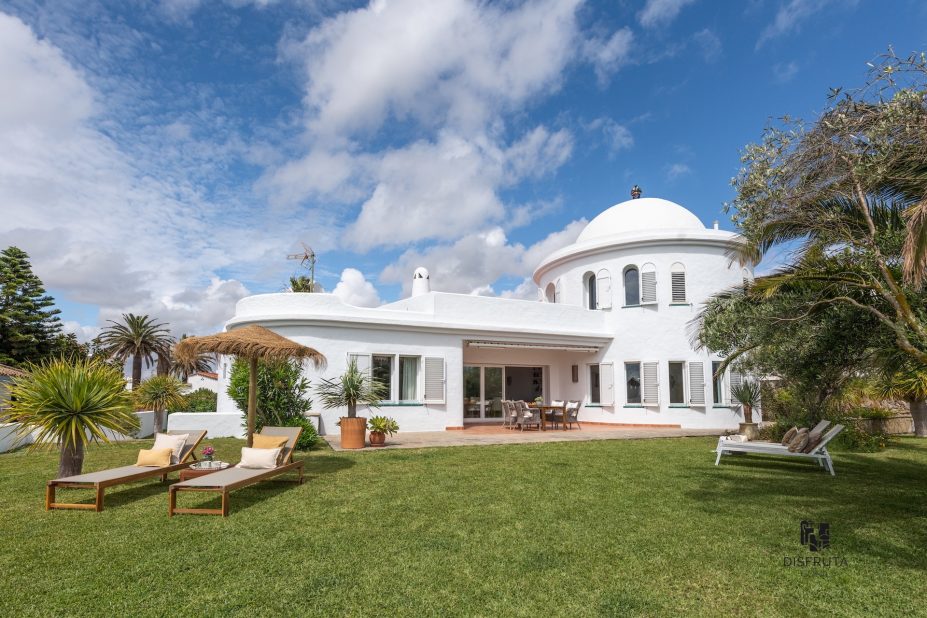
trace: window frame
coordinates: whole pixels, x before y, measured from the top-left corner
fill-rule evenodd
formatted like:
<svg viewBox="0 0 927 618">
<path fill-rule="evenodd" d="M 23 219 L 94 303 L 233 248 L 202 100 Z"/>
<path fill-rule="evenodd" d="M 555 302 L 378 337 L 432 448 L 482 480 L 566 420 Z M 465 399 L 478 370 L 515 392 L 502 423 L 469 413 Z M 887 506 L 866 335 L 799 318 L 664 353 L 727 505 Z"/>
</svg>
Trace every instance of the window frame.
<svg viewBox="0 0 927 618">
<path fill-rule="evenodd" d="M 598 310 L 598 298 L 597 281 L 596 272 L 588 271 L 583 275 L 584 305 L 587 310 Z"/>
<path fill-rule="evenodd" d="M 397 398 L 394 400 L 398 403 L 419 403 L 423 400 L 422 393 L 422 355 L 397 354 L 396 367 L 396 390 Z M 416 367 L 415 379 L 413 399 L 402 399 L 402 367 L 404 359 L 415 359 Z"/>
<path fill-rule="evenodd" d="M 622 271 L 622 286 L 624 307 L 639 307 L 641 304 L 641 272 L 639 267 L 634 264 L 629 264 L 624 267 Z M 636 271 L 636 283 L 637 289 L 636 298 L 636 302 L 632 304 L 628 303 L 629 296 L 628 281 L 627 277 L 631 270 Z"/>
<path fill-rule="evenodd" d="M 643 407 L 643 387 L 642 362 L 638 360 L 633 360 L 631 361 L 625 361 L 624 366 L 625 370 L 624 375 L 624 402 L 627 407 Z M 629 388 L 628 384 L 629 380 L 628 368 L 632 365 L 637 365 L 638 391 L 638 401 L 634 402 L 630 401 Z"/>
<path fill-rule="evenodd" d="M 684 360 L 673 359 L 667 361 L 667 383 L 668 405 L 671 407 L 690 407 L 688 393 L 689 388 L 688 381 L 688 362 Z M 673 401 L 672 369 L 670 368 L 674 365 L 679 365 L 681 369 L 682 401 Z"/>
</svg>

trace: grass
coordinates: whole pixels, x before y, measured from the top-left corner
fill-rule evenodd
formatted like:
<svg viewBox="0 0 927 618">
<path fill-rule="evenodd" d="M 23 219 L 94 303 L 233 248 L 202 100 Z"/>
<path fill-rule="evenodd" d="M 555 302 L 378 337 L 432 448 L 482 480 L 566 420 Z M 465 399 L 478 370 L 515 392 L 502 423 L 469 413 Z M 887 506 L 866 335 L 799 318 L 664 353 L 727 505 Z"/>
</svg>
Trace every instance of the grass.
<svg viewBox="0 0 927 618">
<path fill-rule="evenodd" d="M 231 517 L 168 516 L 166 488 L 154 480 L 110 491 L 104 512 L 42 511 L 44 481 L 56 472 L 55 452 L 0 454 L 0 582 L 0 615 L 354 615 L 613 616 L 636 615 L 926 615 L 924 577 L 927 567 L 927 440 L 901 439 L 877 454 L 836 453 L 836 479 L 810 463 L 730 456 L 716 469 L 708 438 L 446 448 L 354 453 L 315 451 L 306 456 L 306 484 L 267 484 L 233 493 Z M 801 519 L 831 523 L 831 555 L 846 558 L 846 567 L 783 567 L 784 557 L 812 555 L 798 543 Z M 90 448 L 85 464 L 87 472 L 133 460 L 139 443 Z M 222 459 L 236 461 L 240 440 L 211 440 Z M 186 495 L 181 503 L 203 503 L 206 498 Z"/>
</svg>

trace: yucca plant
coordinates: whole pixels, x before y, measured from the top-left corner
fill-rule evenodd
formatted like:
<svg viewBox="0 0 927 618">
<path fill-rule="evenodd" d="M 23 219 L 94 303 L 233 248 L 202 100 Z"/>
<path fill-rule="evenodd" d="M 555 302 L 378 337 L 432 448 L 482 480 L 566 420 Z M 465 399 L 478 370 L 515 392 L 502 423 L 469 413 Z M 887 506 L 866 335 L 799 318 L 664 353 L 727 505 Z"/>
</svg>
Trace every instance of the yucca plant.
<svg viewBox="0 0 927 618">
<path fill-rule="evenodd" d="M 8 415 L 11 422 L 20 423 L 19 440 L 34 432 L 35 438 L 32 449 L 56 443 L 60 448 L 58 475 L 63 477 L 81 474 L 85 447 L 90 441 L 109 442 L 107 431 L 131 435 L 138 427 L 138 418 L 133 412 L 132 397 L 125 387 L 125 379 L 119 370 L 101 362 L 88 359 L 75 360 L 53 359 L 29 368 L 29 375 L 15 378 L 10 390 L 11 400 Z"/>
<path fill-rule="evenodd" d="M 745 379 L 731 387 L 731 395 L 734 400 L 742 405 L 744 413 L 744 423 L 752 423 L 752 409 L 759 403 L 760 397 L 760 387 L 759 383 L 754 381 Z"/>
<path fill-rule="evenodd" d="M 149 408 L 154 411 L 154 429 L 155 433 L 163 431 L 165 427 L 164 418 L 165 411 L 170 408 L 182 407 L 185 403 L 184 394 L 190 387 L 171 375 L 156 375 L 147 379 L 134 391 L 136 404 L 145 408 Z"/>
<path fill-rule="evenodd" d="M 328 409 L 343 407 L 347 407 L 348 417 L 354 419 L 357 415 L 357 404 L 366 404 L 372 407 L 377 408 L 380 401 L 388 396 L 388 389 L 383 383 L 358 369 L 355 361 L 351 360 L 345 373 L 334 379 L 322 379 L 316 389 L 324 407 Z"/>
</svg>

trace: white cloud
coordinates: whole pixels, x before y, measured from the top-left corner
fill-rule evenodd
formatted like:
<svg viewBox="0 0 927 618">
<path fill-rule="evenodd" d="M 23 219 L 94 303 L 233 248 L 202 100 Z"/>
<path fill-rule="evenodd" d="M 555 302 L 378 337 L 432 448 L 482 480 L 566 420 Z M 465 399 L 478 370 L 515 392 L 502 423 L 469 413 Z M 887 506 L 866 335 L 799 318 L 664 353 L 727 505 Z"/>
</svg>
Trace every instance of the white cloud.
<svg viewBox="0 0 927 618">
<path fill-rule="evenodd" d="M 86 325 L 81 325 L 78 321 L 68 320 L 62 321 L 62 328 L 65 333 L 74 333 L 76 336 L 79 342 L 83 343 L 91 340 L 101 333 L 102 328 L 98 326 Z"/>
<path fill-rule="evenodd" d="M 638 14 L 638 19 L 642 26 L 649 28 L 665 26 L 672 22 L 686 5 L 692 4 L 695 0 L 647 0 L 645 6 Z"/>
<path fill-rule="evenodd" d="M 807 19 L 832 4 L 838 4 L 843 8 L 852 8 L 857 4 L 856 0 L 842 0 L 838 2 L 834 0 L 791 0 L 780 6 L 772 23 L 765 28 L 757 41 L 756 48 L 760 48 L 769 40 L 798 31 Z"/>
<path fill-rule="evenodd" d="M 584 218 L 570 223 L 564 229 L 550 234 L 540 241 L 526 248 L 520 243 L 509 243 L 504 230 L 498 227 L 467 235 L 451 244 L 437 245 L 421 251 L 415 250 L 405 251 L 395 263 L 384 269 L 380 278 L 386 283 L 402 283 L 404 293 L 409 294 L 411 287 L 411 274 L 417 266 L 425 266 L 430 272 L 432 290 L 473 294 L 494 294 L 492 284 L 502 277 L 509 276 L 528 278 L 541 259 L 550 253 L 573 242 L 588 222 Z M 506 291 L 501 295 L 512 297 L 517 293 L 522 297 L 527 293 L 524 283 L 514 290 Z"/>
<path fill-rule="evenodd" d="M 719 59 L 721 55 L 723 46 L 719 37 L 712 31 L 706 28 L 695 33 L 692 38 L 696 45 L 700 48 L 702 55 L 706 62 L 711 63 Z"/>
<path fill-rule="evenodd" d="M 594 67 L 599 84 L 604 87 L 612 75 L 628 62 L 634 41 L 634 35 L 630 28 L 625 27 L 616 31 L 606 40 L 594 37 L 586 41 L 584 48 L 584 54 Z"/>
<path fill-rule="evenodd" d="M 777 63 L 773 65 L 772 70 L 774 78 L 777 83 L 783 84 L 792 80 L 799 71 L 798 65 L 793 61 L 786 63 Z"/>
<path fill-rule="evenodd" d="M 333 290 L 332 293 L 347 304 L 360 307 L 378 307 L 382 302 L 376 289 L 365 277 L 362 272 L 353 268 L 345 268 L 342 273 L 340 280 Z"/>
<path fill-rule="evenodd" d="M 630 148 L 634 145 L 634 139 L 630 130 L 625 126 L 608 117 L 600 117 L 588 124 L 586 128 L 593 131 L 601 131 L 606 140 L 607 145 L 611 154 Z"/>
<path fill-rule="evenodd" d="M 692 172 L 691 168 L 686 164 L 682 163 L 674 163 L 668 167 L 666 174 L 667 179 L 671 182 L 676 180 L 684 176 L 691 174 Z"/>
</svg>

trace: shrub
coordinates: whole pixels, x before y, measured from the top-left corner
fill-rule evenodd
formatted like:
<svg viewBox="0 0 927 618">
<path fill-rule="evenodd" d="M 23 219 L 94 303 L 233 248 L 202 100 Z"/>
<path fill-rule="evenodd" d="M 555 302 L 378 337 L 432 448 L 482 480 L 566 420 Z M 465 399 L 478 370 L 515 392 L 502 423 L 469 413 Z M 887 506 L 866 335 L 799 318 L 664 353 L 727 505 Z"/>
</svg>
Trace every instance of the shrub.
<svg viewBox="0 0 927 618">
<path fill-rule="evenodd" d="M 302 376 L 302 365 L 299 361 L 258 362 L 257 384 L 258 388 L 255 421 L 256 429 L 265 425 L 284 426 L 289 418 L 303 418 L 303 414 L 311 409 L 312 401 L 307 395 L 310 385 L 309 381 Z M 246 418 L 248 405 L 249 373 L 249 363 L 237 358 L 233 364 L 228 392 Z"/>
<path fill-rule="evenodd" d="M 183 402 L 169 408 L 169 412 L 217 412 L 217 393 L 205 388 L 201 388 L 183 396 Z"/>
<path fill-rule="evenodd" d="M 887 436 L 881 433 L 874 433 L 870 434 L 858 426 L 853 420 L 845 419 L 840 419 L 834 423 L 840 423 L 846 426 L 842 432 L 834 439 L 834 443 L 845 449 L 849 450 L 869 452 L 875 452 L 885 448 L 888 440 Z"/>
</svg>

